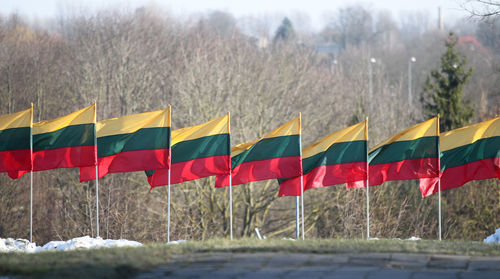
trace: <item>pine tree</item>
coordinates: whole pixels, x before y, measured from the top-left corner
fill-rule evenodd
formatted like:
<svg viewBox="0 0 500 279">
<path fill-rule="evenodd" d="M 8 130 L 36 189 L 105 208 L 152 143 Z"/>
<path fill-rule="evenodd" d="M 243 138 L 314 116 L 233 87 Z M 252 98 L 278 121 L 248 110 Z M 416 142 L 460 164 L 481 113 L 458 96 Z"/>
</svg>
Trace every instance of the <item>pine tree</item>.
<svg viewBox="0 0 500 279">
<path fill-rule="evenodd" d="M 433 117 L 439 113 L 440 115 L 440 131 L 447 131 L 461 127 L 468 123 L 474 115 L 474 111 L 469 100 L 463 99 L 463 85 L 468 82 L 473 72 L 473 68 L 466 69 L 467 59 L 455 48 L 457 40 L 451 31 L 445 44 L 446 48 L 446 52 L 441 57 L 441 69 L 432 70 L 430 75 L 427 79 L 423 89 L 423 93 L 421 98 L 424 108 L 424 113 L 427 119 Z"/>
<path fill-rule="evenodd" d="M 286 16 L 277 30 L 275 36 L 274 35 L 274 40 L 275 44 L 278 40 L 287 41 L 295 37 L 295 32 L 292 24 L 290 20 L 289 20 Z"/>
</svg>

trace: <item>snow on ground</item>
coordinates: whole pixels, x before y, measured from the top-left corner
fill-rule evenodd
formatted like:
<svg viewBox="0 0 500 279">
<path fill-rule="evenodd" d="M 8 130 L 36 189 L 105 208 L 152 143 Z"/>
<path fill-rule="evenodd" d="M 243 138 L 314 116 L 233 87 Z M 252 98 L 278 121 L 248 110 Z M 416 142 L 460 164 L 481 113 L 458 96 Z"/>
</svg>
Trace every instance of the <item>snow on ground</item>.
<svg viewBox="0 0 500 279">
<path fill-rule="evenodd" d="M 92 238 L 88 236 L 83 237 L 76 238 L 66 241 L 53 241 L 49 242 L 43 246 L 36 246 L 36 244 L 24 239 L 17 239 L 15 240 L 11 238 L 4 239 L 0 238 L 0 252 L 32 252 L 55 251 L 66 251 L 80 249 L 85 249 L 109 247 L 140 246 L 143 244 L 135 241 L 131 241 L 123 239 L 116 240 L 97 238 Z"/>
<path fill-rule="evenodd" d="M 166 244 L 170 245 L 175 245 L 182 244 L 187 242 L 187 240 L 179 240 L 175 241 L 171 241 Z"/>
<path fill-rule="evenodd" d="M 35 243 L 31 243 L 27 240 L 23 239 L 19 239 L 15 240 L 11 238 L 4 239 L 0 238 L 0 252 L 35 252 L 36 248 L 36 244 Z"/>
<path fill-rule="evenodd" d="M 495 233 L 489 236 L 485 239 L 484 240 L 485 243 L 500 243 L 500 228 L 498 228 Z"/>
</svg>

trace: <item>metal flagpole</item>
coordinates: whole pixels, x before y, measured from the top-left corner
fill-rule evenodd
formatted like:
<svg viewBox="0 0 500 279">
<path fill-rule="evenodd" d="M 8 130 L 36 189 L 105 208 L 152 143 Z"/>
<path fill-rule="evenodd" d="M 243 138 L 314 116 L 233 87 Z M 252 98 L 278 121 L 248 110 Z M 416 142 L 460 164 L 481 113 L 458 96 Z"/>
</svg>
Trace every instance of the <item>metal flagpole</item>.
<svg viewBox="0 0 500 279">
<path fill-rule="evenodd" d="M 32 233 L 33 213 L 33 130 L 33 103 L 31 103 L 31 113 L 30 117 L 31 117 L 30 138 L 31 161 L 32 167 L 30 173 L 30 242 L 32 242 Z"/>
<path fill-rule="evenodd" d="M 95 168 L 96 174 L 96 234 L 98 238 L 99 236 L 99 192 L 98 175 L 98 167 L 97 164 Z"/>
<path fill-rule="evenodd" d="M 31 169 L 30 174 L 30 242 L 32 242 L 32 232 L 33 214 L 33 172 Z"/>
<path fill-rule="evenodd" d="M 234 239 L 233 238 L 233 229 L 232 224 L 233 226 L 233 221 L 232 216 L 233 218 L 232 207 L 232 178 L 231 161 L 231 157 L 229 154 L 229 159 L 230 157 L 229 164 L 229 205 L 230 225 L 230 240 Z M 229 138 L 228 141 L 228 149 L 230 155 L 231 152 L 230 131 L 230 114 L 228 111 L 228 121 L 227 126 Z"/>
<path fill-rule="evenodd" d="M 441 242 L 442 237 L 441 210 L 441 195 L 440 166 L 440 140 L 439 135 L 440 137 L 439 124 L 439 119 L 440 117 L 438 113 L 437 118 L 437 134 L 438 138 L 437 143 L 438 166 L 438 205 L 439 225 L 439 239 Z"/>
<path fill-rule="evenodd" d="M 167 223 L 167 243 L 171 242 L 170 241 L 170 178 L 171 170 L 169 166 L 168 173 L 168 207 L 167 214 L 168 218 Z"/>
<path fill-rule="evenodd" d="M 301 197 L 300 195 L 301 201 L 301 208 L 302 232 L 302 238 L 304 241 L 305 237 L 305 230 L 304 226 L 305 220 L 304 222 L 305 217 L 304 212 L 304 198 L 303 176 L 302 169 L 301 171 L 300 183 L 301 187 Z M 299 111 L 299 137 L 300 135 L 299 146 L 300 158 L 302 161 L 302 152 L 301 133 L 301 114 Z"/>
<path fill-rule="evenodd" d="M 168 145 L 169 149 L 170 156 L 169 157 L 168 178 L 167 182 L 168 184 L 168 200 L 167 219 L 168 217 L 167 224 L 167 243 L 171 242 L 170 241 L 170 196 L 171 168 L 171 163 L 172 159 L 171 158 L 172 154 L 171 149 L 171 106 L 169 105 L 169 112 L 168 122 L 170 129 Z"/>
<path fill-rule="evenodd" d="M 229 179 L 229 200 L 230 204 L 229 205 L 230 223 L 230 240 L 234 239 L 233 238 L 233 233 L 232 222 L 233 224 L 232 217 L 232 182 L 231 172 L 230 170 Z"/>
<path fill-rule="evenodd" d="M 304 197 L 303 180 L 303 175 L 301 175 L 301 181 L 300 179 L 301 185 L 301 211 L 302 219 L 301 217 L 302 223 L 302 240 L 306 239 L 305 238 L 304 225 L 305 214 L 304 216 L 304 200 L 303 195 Z"/>
<path fill-rule="evenodd" d="M 439 195 L 438 199 L 439 215 L 439 240 L 441 241 L 442 230 L 441 225 L 441 188 L 440 177 L 438 177 L 438 189 Z"/>
<path fill-rule="evenodd" d="M 366 206 L 367 226 L 367 239 L 371 238 L 370 237 L 370 231 L 369 212 L 369 167 L 368 156 L 369 152 L 368 147 L 368 118 L 366 118 L 365 123 L 365 130 L 366 150 L 366 198 Z"/>
<path fill-rule="evenodd" d="M 299 196 L 296 196 L 296 239 L 298 239 L 300 238 L 299 221 Z"/>
<path fill-rule="evenodd" d="M 99 231 L 99 189 L 98 178 L 99 180 L 98 173 L 98 164 L 96 161 L 95 171 L 96 179 L 95 184 L 96 182 L 96 236 L 98 237 L 100 236 Z M 97 149 L 97 105 L 95 100 L 94 102 L 94 115 L 95 119 L 94 132 L 94 144 Z"/>
</svg>

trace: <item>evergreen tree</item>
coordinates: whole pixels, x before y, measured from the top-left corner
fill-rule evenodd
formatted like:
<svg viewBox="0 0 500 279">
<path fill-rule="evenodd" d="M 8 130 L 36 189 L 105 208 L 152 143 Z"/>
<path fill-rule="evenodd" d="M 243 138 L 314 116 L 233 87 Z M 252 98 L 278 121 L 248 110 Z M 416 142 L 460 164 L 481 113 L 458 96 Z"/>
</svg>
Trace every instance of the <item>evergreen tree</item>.
<svg viewBox="0 0 500 279">
<path fill-rule="evenodd" d="M 286 16 L 277 30 L 275 36 L 274 35 L 274 40 L 275 44 L 278 40 L 287 41 L 295 37 L 295 32 L 292 24 L 290 20 L 289 20 Z"/>
<path fill-rule="evenodd" d="M 473 72 L 473 68 L 466 69 L 467 59 L 455 48 L 457 39 L 451 31 L 445 44 L 446 48 L 446 52 L 441 57 L 441 69 L 432 70 L 430 75 L 427 79 L 423 89 L 423 93 L 421 98 L 424 108 L 424 113 L 427 118 L 433 117 L 439 113 L 440 115 L 440 129 L 442 132 L 458 128 L 463 126 L 469 122 L 473 116 L 474 112 L 469 100 L 463 99 L 463 86 L 470 78 Z"/>
</svg>

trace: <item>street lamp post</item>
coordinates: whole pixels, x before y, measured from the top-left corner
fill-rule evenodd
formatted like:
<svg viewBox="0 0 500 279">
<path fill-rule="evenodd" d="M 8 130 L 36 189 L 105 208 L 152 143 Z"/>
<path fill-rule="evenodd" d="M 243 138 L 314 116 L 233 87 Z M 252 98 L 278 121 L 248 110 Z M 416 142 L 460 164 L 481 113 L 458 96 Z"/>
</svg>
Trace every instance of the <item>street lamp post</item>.
<svg viewBox="0 0 500 279">
<path fill-rule="evenodd" d="M 412 63 L 414 63 L 416 62 L 416 58 L 415 57 L 411 57 L 409 61 L 408 68 L 408 105 L 411 106 L 412 100 L 412 73 L 411 75 L 412 67 Z"/>
<path fill-rule="evenodd" d="M 373 96 L 373 89 L 372 72 L 372 64 L 376 63 L 376 59 L 374 58 L 370 58 L 369 63 L 369 100 L 370 106 L 369 104 L 370 110 L 369 112 L 371 113 L 373 108 L 372 102 Z"/>
</svg>

